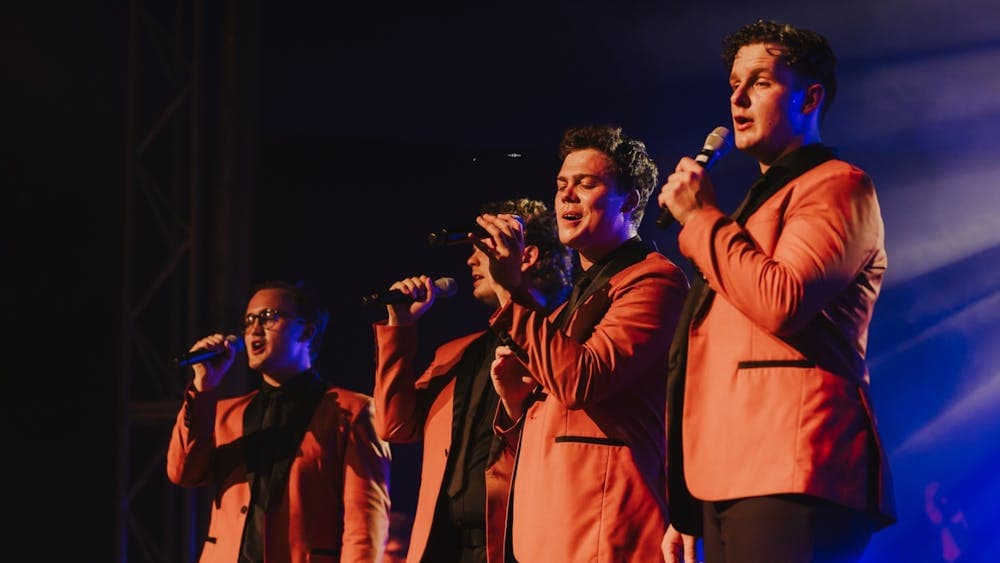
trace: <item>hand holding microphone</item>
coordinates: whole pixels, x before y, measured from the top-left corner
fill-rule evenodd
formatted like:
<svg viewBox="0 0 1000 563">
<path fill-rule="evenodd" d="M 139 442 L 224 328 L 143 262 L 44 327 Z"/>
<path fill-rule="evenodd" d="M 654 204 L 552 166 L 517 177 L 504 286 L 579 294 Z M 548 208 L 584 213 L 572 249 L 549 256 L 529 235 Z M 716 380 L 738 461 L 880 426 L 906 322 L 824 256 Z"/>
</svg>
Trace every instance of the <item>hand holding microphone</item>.
<svg viewBox="0 0 1000 563">
<path fill-rule="evenodd" d="M 377 304 L 406 304 L 426 300 L 428 296 L 435 297 L 439 294 L 443 297 L 453 297 L 457 291 L 457 284 L 453 278 L 445 277 L 437 279 L 433 283 L 438 293 L 428 293 L 425 284 L 430 278 L 426 276 L 417 276 L 399 281 L 390 286 L 390 290 L 384 293 L 374 292 L 362 297 L 362 304 L 366 305 Z"/>
<path fill-rule="evenodd" d="M 459 245 L 464 244 L 472 244 L 475 240 L 488 237 L 490 235 L 483 228 L 478 225 L 474 225 L 466 229 L 454 229 L 442 228 L 436 231 L 429 233 L 427 240 L 430 247 L 442 247 Z"/>
<path fill-rule="evenodd" d="M 517 297 L 515 293 L 523 297 L 532 299 L 522 288 L 522 260 L 526 246 L 525 220 L 518 215 L 505 213 L 494 214 L 484 213 L 476 217 L 477 224 L 489 233 L 489 237 L 473 242 L 474 246 L 489 259 L 489 271 L 495 285 L 499 290 L 497 294 L 502 306 L 509 299 Z"/>
<path fill-rule="evenodd" d="M 180 354 L 173 359 L 178 366 L 192 366 L 195 374 L 193 384 L 198 391 L 208 391 L 217 387 L 223 376 L 231 366 L 237 353 L 244 349 L 245 344 L 243 339 L 235 335 L 214 334 L 197 341 L 188 352 Z"/>
<path fill-rule="evenodd" d="M 708 171 L 716 162 L 732 148 L 731 133 L 726 127 L 718 126 L 706 137 L 702 150 L 692 159 L 684 157 L 662 187 L 657 201 L 662 211 L 656 222 L 658 228 L 667 229 L 676 219 L 669 209 L 681 207 L 685 214 L 705 204 L 715 204 L 715 197 L 710 180 L 703 173 Z"/>
<path fill-rule="evenodd" d="M 430 309 L 437 297 L 449 298 L 457 294 L 457 285 L 454 279 L 449 277 L 440 278 L 432 282 L 430 277 L 422 275 L 402 279 L 392 284 L 389 291 L 382 293 L 375 292 L 363 297 L 361 302 L 365 305 L 380 304 L 387 305 L 388 322 L 389 326 L 412 325 Z"/>
</svg>

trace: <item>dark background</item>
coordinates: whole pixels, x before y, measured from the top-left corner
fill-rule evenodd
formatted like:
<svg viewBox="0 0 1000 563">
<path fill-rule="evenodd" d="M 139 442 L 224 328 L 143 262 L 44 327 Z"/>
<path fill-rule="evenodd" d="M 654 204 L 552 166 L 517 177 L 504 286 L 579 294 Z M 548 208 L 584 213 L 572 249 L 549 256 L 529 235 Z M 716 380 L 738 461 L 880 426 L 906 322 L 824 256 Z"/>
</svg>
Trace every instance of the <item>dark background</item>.
<svg viewBox="0 0 1000 563">
<path fill-rule="evenodd" d="M 350 4 L 319 2 L 148 3 L 101 0 L 81 4 L 36 2 L 8 9 L 0 24 L 3 82 L 2 243 L 9 362 L 4 363 L 7 507 L 14 545 L 44 561 L 179 561 L 190 556 L 198 494 L 179 493 L 164 481 L 162 454 L 185 374 L 168 360 L 202 335 L 234 326 L 245 303 L 248 284 L 270 277 L 309 278 L 321 286 L 334 316 L 319 367 L 331 381 L 370 393 L 374 354 L 370 324 L 384 313 L 360 307 L 359 297 L 408 274 L 453 275 L 462 291 L 426 318 L 427 346 L 480 326 L 487 312 L 469 297 L 464 248 L 430 249 L 424 239 L 430 230 L 466 225 L 482 201 L 525 194 L 552 202 L 558 138 L 568 125 L 613 122 L 644 141 L 663 171 L 697 149 L 714 126 L 728 124 L 726 74 L 717 57 L 722 35 L 759 17 L 789 21 L 825 33 L 839 55 L 841 90 L 824 127 L 824 140 L 873 175 L 888 230 L 889 274 L 871 329 L 869 357 L 876 409 L 894 470 L 901 522 L 876 536 L 865 561 L 941 561 L 938 529 L 924 515 L 924 488 L 940 481 L 970 528 L 960 539 L 964 561 L 997 561 L 1000 359 L 997 349 L 1000 244 L 996 123 L 1000 117 L 1000 9 L 989 2 L 892 1 L 711 3 L 621 2 Z M 393 499 L 396 510 L 413 511 L 419 469 L 419 446 L 394 446 Z M 712 173 L 724 207 L 733 208 L 756 170 L 743 154 L 725 157 Z M 651 225 L 659 211 L 651 200 L 641 234 L 691 272 L 676 250 L 676 227 L 662 232 Z M 255 381 L 233 376 L 233 393 Z"/>
</svg>

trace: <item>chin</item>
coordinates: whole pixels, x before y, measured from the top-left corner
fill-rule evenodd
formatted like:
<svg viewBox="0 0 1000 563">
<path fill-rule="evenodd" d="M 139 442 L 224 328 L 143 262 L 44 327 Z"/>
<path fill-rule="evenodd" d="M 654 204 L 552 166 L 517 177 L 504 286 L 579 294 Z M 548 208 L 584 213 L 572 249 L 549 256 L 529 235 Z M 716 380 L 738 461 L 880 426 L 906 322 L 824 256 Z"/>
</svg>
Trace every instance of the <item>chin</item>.
<svg viewBox="0 0 1000 563">
<path fill-rule="evenodd" d="M 486 289 L 480 289 L 478 286 L 473 293 L 473 297 L 479 301 L 487 304 L 496 303 L 496 295 L 493 291 Z"/>
<path fill-rule="evenodd" d="M 560 242 L 565 246 L 572 247 L 573 242 L 576 237 L 576 232 L 565 229 L 560 229 L 558 234 Z"/>
<path fill-rule="evenodd" d="M 745 151 L 752 147 L 752 143 L 753 139 L 750 133 L 746 132 L 742 133 L 736 133 L 734 140 L 734 148 L 741 151 Z"/>
</svg>

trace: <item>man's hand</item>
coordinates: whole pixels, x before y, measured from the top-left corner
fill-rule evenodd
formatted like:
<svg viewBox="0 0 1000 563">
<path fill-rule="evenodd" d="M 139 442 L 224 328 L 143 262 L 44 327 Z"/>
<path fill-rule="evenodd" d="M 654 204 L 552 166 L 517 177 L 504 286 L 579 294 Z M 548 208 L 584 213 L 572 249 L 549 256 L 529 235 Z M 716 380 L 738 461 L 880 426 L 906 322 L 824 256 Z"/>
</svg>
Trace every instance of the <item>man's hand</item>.
<svg viewBox="0 0 1000 563">
<path fill-rule="evenodd" d="M 389 290 L 397 290 L 413 298 L 413 302 L 408 303 L 387 304 L 388 326 L 394 326 L 411 325 L 416 323 L 432 306 L 440 290 L 426 274 L 402 279 L 392 284 Z"/>
<path fill-rule="evenodd" d="M 713 185 L 706 170 L 696 161 L 689 157 L 682 157 L 675 169 L 668 177 L 666 183 L 662 186 L 657 202 L 661 209 L 668 209 L 673 217 L 682 225 L 686 222 L 690 214 L 705 207 L 716 207 L 716 199 Z"/>
<path fill-rule="evenodd" d="M 192 383 L 195 389 L 200 392 L 205 391 L 210 391 L 218 387 L 223 377 L 233 363 L 236 353 L 236 348 L 227 341 L 225 336 L 221 334 L 213 334 L 194 343 L 190 349 L 192 351 L 199 349 L 224 352 L 221 356 L 192 365 L 194 376 Z"/>
<path fill-rule="evenodd" d="M 476 220 L 478 225 L 490 234 L 490 238 L 472 241 L 474 245 L 488 257 L 490 273 L 496 285 L 509 295 L 521 290 L 525 246 L 523 221 L 519 216 L 510 214 L 481 214 Z M 502 305 L 508 300 L 498 293 Z"/>
<path fill-rule="evenodd" d="M 512 421 L 518 421 L 523 414 L 525 402 L 537 385 L 524 365 L 509 346 L 498 346 L 495 350 L 495 358 L 491 365 L 491 378 L 494 386 L 508 415 Z"/>
<path fill-rule="evenodd" d="M 665 533 L 661 543 L 661 549 L 666 563 L 696 563 L 696 538 L 693 536 L 682 534 L 671 524 Z"/>
</svg>

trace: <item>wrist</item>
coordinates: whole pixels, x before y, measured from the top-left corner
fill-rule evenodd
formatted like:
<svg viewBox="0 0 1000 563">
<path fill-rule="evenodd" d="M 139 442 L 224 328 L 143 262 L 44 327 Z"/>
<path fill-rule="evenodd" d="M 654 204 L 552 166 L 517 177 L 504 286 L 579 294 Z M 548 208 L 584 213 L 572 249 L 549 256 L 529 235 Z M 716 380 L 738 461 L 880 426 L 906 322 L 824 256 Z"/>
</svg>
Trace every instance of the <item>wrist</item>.
<svg viewBox="0 0 1000 563">
<path fill-rule="evenodd" d="M 523 414 L 523 401 L 508 401 L 504 399 L 501 399 L 502 406 L 509 421 L 512 424 L 521 418 Z"/>
</svg>

